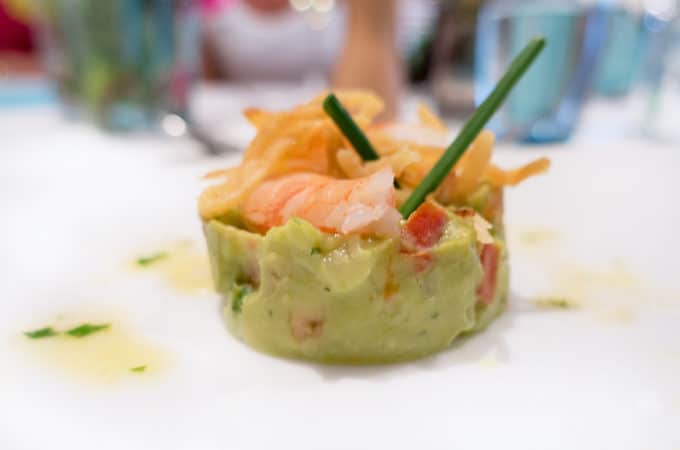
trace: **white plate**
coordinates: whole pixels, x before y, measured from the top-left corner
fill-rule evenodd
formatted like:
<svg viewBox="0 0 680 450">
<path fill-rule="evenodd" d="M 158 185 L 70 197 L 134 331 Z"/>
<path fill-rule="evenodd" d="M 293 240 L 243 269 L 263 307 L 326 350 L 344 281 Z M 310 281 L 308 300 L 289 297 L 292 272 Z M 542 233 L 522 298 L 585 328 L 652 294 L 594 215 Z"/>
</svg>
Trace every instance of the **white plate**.
<svg viewBox="0 0 680 450">
<path fill-rule="evenodd" d="M 226 161 L 201 161 L 190 146 L 151 139 L 128 140 L 108 138 L 75 126 L 51 135 L 14 132 L 7 127 L 11 143 L 0 150 L 0 252 L 0 449 L 43 449 L 375 449 L 454 448 L 477 449 L 679 449 L 680 441 L 680 284 L 678 280 L 680 152 L 656 149 L 587 148 L 554 150 L 552 173 L 507 192 L 507 222 L 512 255 L 512 294 L 510 310 L 488 330 L 436 356 L 408 364 L 383 367 L 330 367 L 273 358 L 250 350 L 227 334 L 219 317 L 217 296 L 179 293 L 157 271 L 131 271 L 129 262 L 140 254 L 166 248 L 178 239 L 202 240 L 194 202 L 200 188 L 199 174 Z M 75 371 L 59 352 L 22 336 L 22 331 L 79 320 L 109 320 L 131 338 L 121 341 L 123 357 L 84 348 Z M 562 296 L 582 304 L 574 310 L 539 309 L 536 298 Z M 542 150 L 499 150 L 497 160 L 514 164 L 547 152 Z M 125 353 L 150 366 L 147 373 L 127 372 Z"/>
</svg>

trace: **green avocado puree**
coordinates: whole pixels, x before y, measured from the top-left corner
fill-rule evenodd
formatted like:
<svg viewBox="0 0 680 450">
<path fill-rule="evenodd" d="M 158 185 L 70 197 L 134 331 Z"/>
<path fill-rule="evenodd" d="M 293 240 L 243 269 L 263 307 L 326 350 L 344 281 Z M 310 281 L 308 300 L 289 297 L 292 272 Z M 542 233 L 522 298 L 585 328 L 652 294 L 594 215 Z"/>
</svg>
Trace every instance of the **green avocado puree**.
<svg viewBox="0 0 680 450">
<path fill-rule="evenodd" d="M 223 314 L 229 329 L 249 345 L 268 354 L 339 364 L 364 364 L 396 362 L 418 358 L 447 348 L 457 336 L 482 329 L 503 310 L 508 288 L 507 254 L 503 241 L 497 240 L 501 253 L 495 297 L 489 306 L 480 305 L 475 292 L 482 276 L 475 231 L 470 221 L 449 213 L 449 220 L 444 234 L 436 246 L 418 253 L 403 252 L 399 239 L 383 239 L 325 234 L 301 219 L 291 219 L 285 225 L 271 229 L 265 236 L 246 231 L 234 225 L 215 220 L 204 224 L 215 287 L 224 297 Z"/>
</svg>

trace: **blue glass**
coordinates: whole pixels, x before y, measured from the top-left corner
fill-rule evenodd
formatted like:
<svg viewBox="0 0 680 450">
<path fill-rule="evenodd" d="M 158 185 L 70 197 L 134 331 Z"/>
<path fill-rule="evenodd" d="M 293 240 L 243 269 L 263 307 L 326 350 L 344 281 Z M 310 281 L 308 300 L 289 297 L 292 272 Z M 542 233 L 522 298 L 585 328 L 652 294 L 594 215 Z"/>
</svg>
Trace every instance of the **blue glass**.
<svg viewBox="0 0 680 450">
<path fill-rule="evenodd" d="M 615 7 L 610 12 L 608 19 L 608 35 L 599 61 L 594 83 L 594 90 L 598 93 L 606 96 L 617 97 L 628 94 L 639 76 L 640 65 L 644 47 L 642 16 L 622 7 Z"/>
<path fill-rule="evenodd" d="M 583 8 L 578 1 L 497 0 L 487 4 L 479 15 L 475 71 L 475 93 L 477 104 L 484 100 L 514 57 L 533 36 L 542 35 L 547 39 L 546 48 L 513 91 L 507 101 L 488 126 L 501 137 L 528 142 L 551 142 L 565 140 L 570 136 L 576 124 L 588 89 L 591 84 L 607 31 L 607 9 L 603 7 Z"/>
<path fill-rule="evenodd" d="M 188 92 L 198 70 L 200 22 L 196 5 L 193 0 L 44 0 L 44 28 L 46 32 L 47 61 L 48 71 L 55 79 L 60 95 L 69 111 L 77 111 L 79 116 L 89 117 L 106 129 L 117 131 L 152 130 L 166 114 L 186 116 Z"/>
</svg>

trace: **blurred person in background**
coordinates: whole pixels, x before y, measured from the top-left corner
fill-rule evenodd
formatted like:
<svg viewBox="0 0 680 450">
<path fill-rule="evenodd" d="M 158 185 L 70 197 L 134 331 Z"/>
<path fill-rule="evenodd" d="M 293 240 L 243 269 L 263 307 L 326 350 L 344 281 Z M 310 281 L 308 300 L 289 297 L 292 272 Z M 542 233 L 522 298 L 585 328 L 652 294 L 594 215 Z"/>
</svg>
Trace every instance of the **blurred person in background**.
<svg viewBox="0 0 680 450">
<path fill-rule="evenodd" d="M 435 22 L 438 1 L 428 0 L 194 0 L 202 6 L 204 21 L 204 46 L 203 51 L 204 73 L 207 78 L 243 82 L 281 81 L 288 82 L 302 82 L 308 79 L 328 79 L 334 86 L 371 89 L 386 99 L 385 119 L 392 119 L 396 115 L 407 59 L 419 48 Z M 2 67 L 17 66 L 37 71 L 38 66 L 34 51 L 35 46 L 29 23 L 28 0 L 0 0 L 0 53 L 13 56 L 0 56 Z"/>
<path fill-rule="evenodd" d="M 402 60 L 418 44 L 433 22 L 436 11 L 436 2 L 421 0 L 402 1 L 394 0 L 343 0 L 209 0 L 203 5 L 208 7 L 209 17 L 207 21 L 205 71 L 212 78 L 226 78 L 240 80 L 268 80 L 303 81 L 308 78 L 327 77 L 334 86 L 372 89 L 386 100 L 385 120 L 396 116 L 404 71 Z"/>
<path fill-rule="evenodd" d="M 0 76 L 22 73 L 33 73 L 39 70 L 38 59 L 35 54 L 35 45 L 32 31 L 29 24 L 29 12 L 26 0 L 0 0 Z"/>
</svg>

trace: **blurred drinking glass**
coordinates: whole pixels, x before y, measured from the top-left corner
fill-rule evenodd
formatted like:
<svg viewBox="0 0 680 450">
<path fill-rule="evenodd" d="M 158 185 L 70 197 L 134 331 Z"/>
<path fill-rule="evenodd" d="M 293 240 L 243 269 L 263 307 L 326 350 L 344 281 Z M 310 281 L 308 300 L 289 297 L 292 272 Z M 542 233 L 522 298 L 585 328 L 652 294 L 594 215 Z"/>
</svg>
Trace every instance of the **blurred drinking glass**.
<svg viewBox="0 0 680 450">
<path fill-rule="evenodd" d="M 638 0 L 622 0 L 617 2 L 612 2 L 608 17 L 608 35 L 598 62 L 598 66 L 593 84 L 593 90 L 597 93 L 607 97 L 623 97 L 630 93 L 638 78 L 645 49 L 646 35 L 643 23 L 643 15 Z"/>
<path fill-rule="evenodd" d="M 495 0 L 488 3 L 482 10 L 478 19 L 475 72 L 475 95 L 477 103 L 481 102 L 490 92 L 510 62 L 529 40 L 538 34 L 547 38 L 547 47 L 513 91 L 505 105 L 489 125 L 496 133 L 507 138 L 528 142 L 541 142 L 562 141 L 570 136 L 576 124 L 583 104 L 594 77 L 598 59 L 607 37 L 608 8 L 598 4 L 588 6 L 577 0 Z"/>
<path fill-rule="evenodd" d="M 649 89 L 649 98 L 643 124 L 643 131 L 648 137 L 661 141 L 676 144 L 680 143 L 680 1 L 670 0 L 661 4 L 665 9 L 648 10 L 646 16 L 646 25 L 653 32 L 654 38 L 650 46 L 652 51 L 647 64 L 646 83 Z"/>
<path fill-rule="evenodd" d="M 167 118 L 186 117 L 189 91 L 198 69 L 200 22 L 195 2 L 190 0 L 37 0 L 40 4 L 42 39 L 47 69 L 54 80 L 67 111 L 93 118 L 97 124 L 109 130 L 126 131 L 152 129 Z"/>
</svg>

